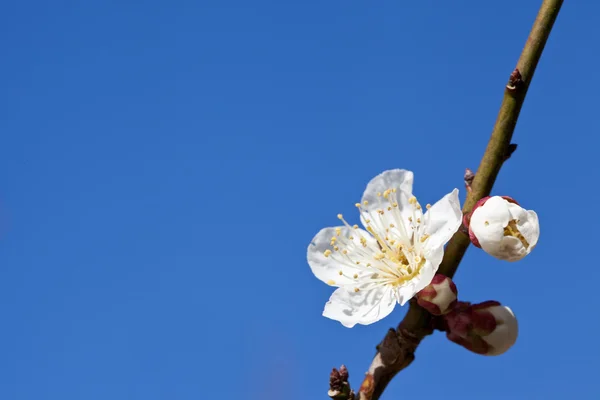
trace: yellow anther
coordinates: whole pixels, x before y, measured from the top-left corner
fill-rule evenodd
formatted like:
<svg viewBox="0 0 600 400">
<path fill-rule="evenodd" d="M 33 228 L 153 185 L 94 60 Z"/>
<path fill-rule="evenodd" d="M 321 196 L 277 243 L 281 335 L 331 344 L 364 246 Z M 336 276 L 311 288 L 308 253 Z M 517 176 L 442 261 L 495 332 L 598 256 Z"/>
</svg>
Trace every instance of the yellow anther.
<svg viewBox="0 0 600 400">
<path fill-rule="evenodd" d="M 354 292 L 359 292 L 360 289 L 356 287 L 354 288 Z"/>
<path fill-rule="evenodd" d="M 363 203 L 363 205 L 367 206 L 369 203 L 366 199 Z"/>
<path fill-rule="evenodd" d="M 392 191 L 394 193 L 396 193 L 397 189 L 395 188 L 393 188 Z"/>
<path fill-rule="evenodd" d="M 391 194 L 391 189 L 388 189 L 384 191 L 383 196 L 386 199 L 388 199 L 390 192 Z"/>
<path fill-rule="evenodd" d="M 419 256 L 416 256 L 415 255 L 414 260 L 417 264 L 420 263 L 421 259 Z"/>
<path fill-rule="evenodd" d="M 335 237 L 333 237 L 330 239 L 332 242 L 336 242 L 337 241 L 337 237 L 333 236 Z"/>
<path fill-rule="evenodd" d="M 414 205 L 418 202 L 417 201 L 416 197 L 413 196 L 409 198 L 409 203 L 413 205 Z"/>
<path fill-rule="evenodd" d="M 337 217 L 338 219 L 342 220 L 343 219 L 343 215 L 342 214 L 338 214 Z"/>
<path fill-rule="evenodd" d="M 428 210 L 431 209 L 431 204 L 426 204 L 426 207 Z"/>
<path fill-rule="evenodd" d="M 337 273 L 341 276 L 343 275 L 343 271 L 341 270 Z"/>
<path fill-rule="evenodd" d="M 390 240 L 390 244 L 393 245 L 394 245 L 396 241 L 394 240 Z"/>
<path fill-rule="evenodd" d="M 355 207 L 360 208 L 361 206 L 361 204 L 359 203 L 355 203 Z"/>
<path fill-rule="evenodd" d="M 333 247 L 334 251 L 338 251 L 339 249 L 339 247 L 337 246 L 335 246 Z"/>
<path fill-rule="evenodd" d="M 488 226 L 489 224 L 488 220 L 487 222 L 486 220 L 484 223 L 485 226 Z"/>
<path fill-rule="evenodd" d="M 335 231 L 336 235 L 339 236 L 341 235 L 341 228 L 337 227 L 336 226 Z"/>
<path fill-rule="evenodd" d="M 430 237 L 430 235 L 426 234 L 425 234 L 420 238 L 420 242 L 422 243 Z"/>
<path fill-rule="evenodd" d="M 409 222 L 412 222 L 413 221 L 412 217 L 408 217 Z"/>
<path fill-rule="evenodd" d="M 392 202 L 392 207 L 394 207 L 394 208 L 398 207 L 398 203 L 394 202 L 393 204 Z"/>
<path fill-rule="evenodd" d="M 419 218 L 417 218 L 417 223 L 421 223 L 421 219 Z"/>
<path fill-rule="evenodd" d="M 367 242 L 365 238 L 363 237 L 360 238 L 360 243 L 361 243 L 363 247 L 367 247 Z"/>
<path fill-rule="evenodd" d="M 422 208 L 420 204 L 417 204 L 416 207 L 417 210 L 421 210 Z"/>
<path fill-rule="evenodd" d="M 329 257 L 331 254 L 332 253 L 331 250 L 328 249 L 324 251 L 324 255 L 325 257 Z"/>
<path fill-rule="evenodd" d="M 371 264 L 369 263 L 366 264 L 367 267 L 371 267 Z"/>
<path fill-rule="evenodd" d="M 396 226 L 392 223 L 391 222 L 389 226 L 391 227 L 389 228 L 393 228 Z"/>
<path fill-rule="evenodd" d="M 382 193 L 381 195 L 381 192 L 377 192 L 377 196 L 380 197 L 381 197 Z"/>
<path fill-rule="evenodd" d="M 360 261 L 356 261 L 356 264 L 359 265 L 360 265 Z"/>
<path fill-rule="evenodd" d="M 335 285 L 335 281 L 333 280 L 328 280 L 327 283 L 329 285 Z"/>
<path fill-rule="evenodd" d="M 381 215 L 385 214 L 384 213 L 384 210 L 380 209 L 376 211 Z"/>
<path fill-rule="evenodd" d="M 386 209 L 389 211 L 391 211 L 392 207 L 390 206 Z"/>
<path fill-rule="evenodd" d="M 349 239 L 350 240 L 354 240 L 354 237 L 353 236 L 349 236 L 348 240 Z"/>
<path fill-rule="evenodd" d="M 366 219 L 365 221 L 368 225 L 371 221 L 370 219 Z"/>
<path fill-rule="evenodd" d="M 385 258 L 385 255 L 382 253 L 378 254 L 377 254 L 373 257 L 377 260 L 381 260 Z"/>
<path fill-rule="evenodd" d="M 353 225 L 353 229 L 358 229 L 359 228 L 358 225 L 354 224 L 356 225 Z"/>
<path fill-rule="evenodd" d="M 354 274 L 353 277 L 355 279 L 359 278 L 358 277 L 358 274 Z"/>
<path fill-rule="evenodd" d="M 342 252 L 343 254 L 347 254 L 348 252 L 345 248 Z"/>
</svg>

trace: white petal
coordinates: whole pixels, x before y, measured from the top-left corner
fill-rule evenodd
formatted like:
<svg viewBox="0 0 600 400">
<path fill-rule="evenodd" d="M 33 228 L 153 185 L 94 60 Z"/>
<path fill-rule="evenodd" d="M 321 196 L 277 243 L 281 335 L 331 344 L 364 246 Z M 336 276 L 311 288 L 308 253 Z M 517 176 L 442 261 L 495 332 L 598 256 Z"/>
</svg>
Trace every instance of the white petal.
<svg viewBox="0 0 600 400">
<path fill-rule="evenodd" d="M 388 189 L 396 189 L 405 193 L 412 194 L 413 177 L 414 178 L 412 171 L 400 169 L 396 169 L 392 170 L 387 170 L 373 178 L 368 184 L 361 201 L 367 201 L 375 207 L 378 201 L 377 192 L 382 193 Z"/>
<path fill-rule="evenodd" d="M 458 196 L 459 190 L 455 188 L 452 192 L 446 195 L 432 206 L 426 213 L 423 220 L 426 221 L 425 233 L 431 236 L 425 242 L 425 249 L 442 247 L 447 243 L 460 226 L 462 222 L 462 214 L 460 206 L 460 202 Z"/>
<path fill-rule="evenodd" d="M 389 223 L 386 225 L 381 217 L 377 214 L 377 210 L 381 209 L 386 210 L 390 205 L 390 199 L 386 199 L 382 196 L 377 196 L 377 192 L 381 194 L 390 189 L 397 189 L 393 196 L 398 204 L 397 208 L 391 213 L 387 212 L 385 219 L 392 218 L 399 213 L 401 221 L 394 221 L 395 224 L 401 223 L 408 224 L 408 217 L 412 216 L 413 208 L 409 203 L 409 200 L 412 195 L 413 173 L 407 170 L 396 169 L 386 171 L 372 179 L 367 186 L 361 201 L 362 209 L 366 214 L 361 214 L 361 222 L 366 228 L 365 216 L 371 220 L 371 224 L 378 232 L 383 232 L 389 227 Z"/>
<path fill-rule="evenodd" d="M 527 241 L 529 245 L 527 252 L 528 253 L 534 248 L 538 241 L 540 232 L 539 227 L 539 222 L 537 214 L 533 211 L 528 211 L 517 205 L 509 202 L 509 210 L 513 219 L 517 220 L 517 226 L 520 232 Z"/>
<path fill-rule="evenodd" d="M 338 288 L 332 295 L 326 304 L 323 312 L 323 316 L 338 321 L 346 327 L 350 328 L 357 324 L 368 325 L 380 320 L 390 314 L 395 307 L 396 301 L 391 287 L 387 285 L 370 290 L 361 290 L 357 292 L 343 288 Z"/>
<path fill-rule="evenodd" d="M 364 273 L 359 267 L 337 252 L 334 252 L 330 243 L 332 237 L 336 237 L 336 227 L 323 228 L 313 239 L 309 245 L 307 251 L 307 259 L 313 273 L 317 278 L 331 286 L 355 285 L 357 281 L 353 279 L 353 275 L 358 274 L 361 278 Z M 353 237 L 353 243 L 357 246 L 361 246 L 360 241 L 361 236 L 367 240 L 367 244 L 377 249 L 377 243 L 368 232 L 361 229 L 350 229 L 345 226 L 341 226 L 341 235 L 345 237 Z M 324 254 L 326 250 L 331 250 L 332 254 L 327 257 Z M 342 275 L 338 274 L 342 270 Z"/>
<path fill-rule="evenodd" d="M 497 195 L 487 200 L 483 206 L 477 208 L 473 213 L 470 220 L 470 229 L 477 238 L 483 250 L 492 255 L 499 254 L 502 247 L 502 239 L 504 236 L 504 229 L 512 218 L 508 206 L 510 203 Z"/>
</svg>

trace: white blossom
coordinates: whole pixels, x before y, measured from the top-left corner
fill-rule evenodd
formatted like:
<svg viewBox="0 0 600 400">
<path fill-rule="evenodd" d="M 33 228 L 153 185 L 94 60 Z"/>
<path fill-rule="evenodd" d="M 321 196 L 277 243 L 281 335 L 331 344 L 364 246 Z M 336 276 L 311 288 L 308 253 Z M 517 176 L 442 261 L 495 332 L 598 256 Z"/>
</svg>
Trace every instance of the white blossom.
<svg viewBox="0 0 600 400">
<path fill-rule="evenodd" d="M 322 229 L 314 238 L 308 248 L 307 259 L 313 273 L 320 280 L 338 288 L 328 301 L 323 312 L 325 317 L 339 321 L 346 327 L 352 327 L 356 324 L 371 324 L 389 315 L 397 303 L 402 305 L 431 282 L 443 257 L 443 247 L 460 226 L 462 217 L 456 188 L 432 206 L 428 205 L 426 213 L 412 193 L 413 174 L 410 170 L 388 170 L 369 181 L 360 204 L 356 203 L 364 229 L 349 225 L 342 215 L 337 215 L 344 225 Z"/>
<path fill-rule="evenodd" d="M 498 196 L 493 196 L 480 201 L 481 205 L 475 207 L 470 219 L 469 228 L 469 233 L 474 244 L 480 247 L 489 254 L 501 260 L 518 261 L 530 253 L 537 244 L 540 232 L 538 217 L 534 211 L 526 210 L 520 206 L 511 198 Z"/>
</svg>

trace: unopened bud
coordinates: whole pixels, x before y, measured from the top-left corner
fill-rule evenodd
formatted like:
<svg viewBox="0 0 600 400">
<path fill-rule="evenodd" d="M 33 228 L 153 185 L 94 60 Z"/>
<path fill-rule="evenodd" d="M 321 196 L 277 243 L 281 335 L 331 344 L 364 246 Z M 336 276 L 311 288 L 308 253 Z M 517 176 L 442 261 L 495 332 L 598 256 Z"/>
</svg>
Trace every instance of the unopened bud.
<svg viewBox="0 0 600 400">
<path fill-rule="evenodd" d="M 330 377 L 330 387 L 328 391 L 328 396 L 335 400 L 340 400 L 349 399 L 351 392 L 350 387 L 348 381 L 349 376 L 347 368 L 343 364 L 338 371 L 336 368 L 333 368 Z"/>
<path fill-rule="evenodd" d="M 453 311 L 445 317 L 448 328 L 447 338 L 452 341 L 476 353 L 484 355 L 498 355 L 507 351 L 516 341 L 518 334 L 518 323 L 511 309 L 495 301 L 487 301 L 479 304 L 461 307 L 460 303 Z"/>
<path fill-rule="evenodd" d="M 457 299 L 457 288 L 450 278 L 440 274 L 436 274 L 429 285 L 417 293 L 417 301 L 419 305 L 434 315 L 442 315 L 448 313 L 456 303 Z"/>
<path fill-rule="evenodd" d="M 533 211 L 524 209 L 514 200 L 507 196 L 494 196 L 483 198 L 477 202 L 471 213 L 465 215 L 463 223 L 469 228 L 469 237 L 474 245 L 481 248 L 489 254 L 501 260 L 518 261 L 531 252 L 537 244 L 540 232 L 537 214 Z"/>
</svg>

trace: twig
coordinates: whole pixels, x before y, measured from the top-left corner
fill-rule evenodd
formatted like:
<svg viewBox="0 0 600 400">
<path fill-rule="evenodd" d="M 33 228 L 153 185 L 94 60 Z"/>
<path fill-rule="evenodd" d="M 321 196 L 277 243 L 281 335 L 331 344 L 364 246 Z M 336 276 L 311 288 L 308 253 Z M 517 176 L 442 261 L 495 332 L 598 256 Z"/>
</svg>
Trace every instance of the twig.
<svg viewBox="0 0 600 400">
<path fill-rule="evenodd" d="M 564 0 L 544 0 L 516 67 L 511 75 L 504 93 L 504 97 L 489 142 L 464 203 L 463 213 L 469 212 L 478 200 L 489 195 L 502 165 L 516 147 L 510 143 L 526 94 L 545 45 Z M 433 332 L 436 322 L 426 311 L 411 301 L 407 314 L 395 330 L 390 330 L 380 345 L 356 397 L 359 400 L 378 400 L 387 385 L 396 374 L 409 365 L 415 358 L 414 353 L 422 339 Z M 470 243 L 467 235 L 459 230 L 452 238 L 446 247 L 444 257 L 438 272 L 450 277 L 454 275 Z"/>
</svg>

